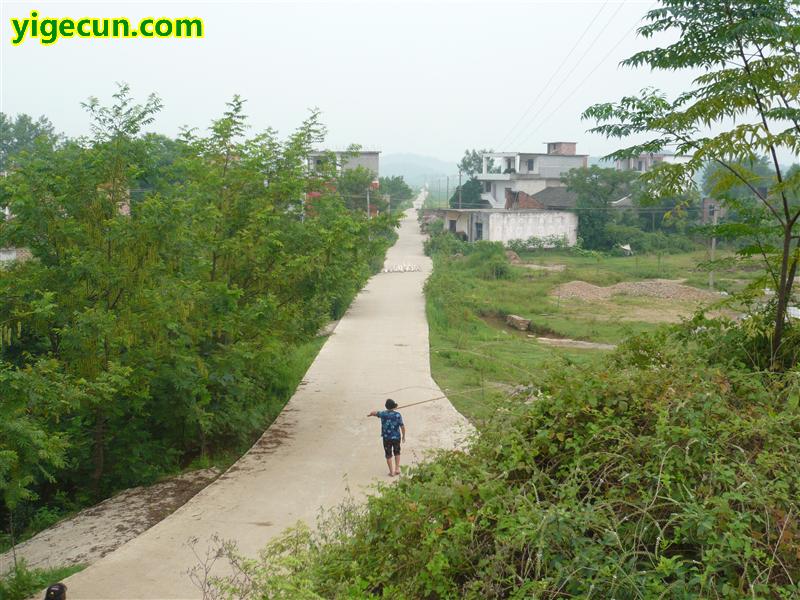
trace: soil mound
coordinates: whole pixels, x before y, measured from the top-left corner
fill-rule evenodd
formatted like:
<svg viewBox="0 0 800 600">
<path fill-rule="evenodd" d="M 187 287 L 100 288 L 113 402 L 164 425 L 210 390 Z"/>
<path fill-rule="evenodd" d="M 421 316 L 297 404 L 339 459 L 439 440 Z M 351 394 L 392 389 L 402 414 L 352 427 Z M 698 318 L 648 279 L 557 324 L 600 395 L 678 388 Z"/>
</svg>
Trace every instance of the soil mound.
<svg viewBox="0 0 800 600">
<path fill-rule="evenodd" d="M 598 286 L 582 281 L 574 281 L 558 286 L 553 290 L 552 294 L 563 298 L 575 298 L 587 301 L 595 301 L 608 299 L 615 295 L 627 295 L 641 297 L 651 297 L 671 300 L 700 302 L 713 300 L 719 297 L 716 293 L 684 285 L 681 280 L 652 279 L 634 282 L 624 282 L 604 287 Z"/>
</svg>

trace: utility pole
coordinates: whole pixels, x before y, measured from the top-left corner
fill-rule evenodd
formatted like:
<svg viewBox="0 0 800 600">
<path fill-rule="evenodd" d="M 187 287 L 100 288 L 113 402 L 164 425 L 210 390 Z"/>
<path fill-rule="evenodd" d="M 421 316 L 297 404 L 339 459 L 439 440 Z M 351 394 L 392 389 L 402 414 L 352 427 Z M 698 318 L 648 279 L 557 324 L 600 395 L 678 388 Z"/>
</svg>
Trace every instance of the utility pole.
<svg viewBox="0 0 800 600">
<path fill-rule="evenodd" d="M 446 206 L 449 207 L 449 175 L 447 176 L 446 185 Z"/>
<path fill-rule="evenodd" d="M 460 210 L 462 207 L 462 193 L 461 186 L 462 188 L 461 180 L 461 176 L 462 172 L 460 167 L 459 170 L 459 177 L 458 198 L 458 206 Z"/>
<path fill-rule="evenodd" d="M 366 214 L 368 220 L 370 217 L 370 194 L 369 196 L 370 190 L 368 186 L 366 194 Z"/>
<path fill-rule="evenodd" d="M 709 273 L 709 286 L 710 290 L 714 291 L 714 279 L 713 262 L 715 259 L 716 239 L 715 230 L 712 235 L 711 244 L 711 255 L 712 269 Z M 716 227 L 718 220 L 718 213 L 715 204 L 711 204 L 709 208 L 710 215 L 712 218 L 712 225 Z"/>
</svg>

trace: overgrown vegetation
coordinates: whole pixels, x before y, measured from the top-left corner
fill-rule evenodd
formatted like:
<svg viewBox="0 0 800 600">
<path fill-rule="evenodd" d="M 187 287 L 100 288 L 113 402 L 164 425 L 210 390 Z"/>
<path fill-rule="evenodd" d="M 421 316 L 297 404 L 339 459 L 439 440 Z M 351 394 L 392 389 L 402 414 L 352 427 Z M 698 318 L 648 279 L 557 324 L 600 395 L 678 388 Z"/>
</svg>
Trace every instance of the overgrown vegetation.
<svg viewBox="0 0 800 600">
<path fill-rule="evenodd" d="M 0 247 L 27 248 L 33 257 L 0 270 L 0 413 L 0 485 L 3 527 L 13 523 L 17 532 L 35 527 L 43 511 L 60 515 L 104 497 L 118 489 L 145 483 L 194 463 L 244 450 L 281 410 L 320 345 L 313 339 L 325 321 L 340 317 L 367 277 L 381 266 L 384 252 L 394 239 L 397 219 L 384 215 L 368 220 L 361 211 L 348 211 L 337 188 L 335 167 L 308 170 L 308 156 L 325 133 L 315 112 L 286 140 L 270 130 L 248 137 L 243 101 L 236 96 L 204 136 L 192 132 L 168 143 L 142 133 L 161 107 L 155 95 L 139 106 L 122 86 L 110 108 L 92 100 L 85 105 L 92 119 L 92 139 L 39 141 L 11 159 L 10 174 L 0 181 L 0 202 L 13 216 L 0 222 Z"/>
<path fill-rule="evenodd" d="M 624 598 L 796 598 L 800 592 L 800 538 L 796 517 L 800 508 L 800 475 L 794 465 L 800 453 L 800 416 L 796 372 L 776 376 L 742 364 L 712 335 L 695 338 L 691 333 L 708 325 L 703 317 L 659 333 L 632 338 L 613 354 L 590 366 L 564 363 L 540 372 L 537 384 L 498 404 L 466 451 L 449 451 L 415 469 L 395 486 L 385 487 L 363 507 L 343 507 L 314 534 L 301 528 L 272 543 L 257 561 L 234 560 L 243 575 L 219 588 L 235 597 L 304 598 L 554 598 L 573 597 Z"/>
<path fill-rule="evenodd" d="M 0 580 L 0 600 L 26 600 L 32 596 L 53 583 L 64 579 L 82 570 L 84 566 L 78 565 L 48 569 L 31 569 L 26 566 L 24 560 L 20 560 L 16 567 Z"/>
<path fill-rule="evenodd" d="M 442 452 L 363 504 L 348 503 L 323 516 L 315 532 L 300 526 L 274 541 L 254 560 L 242 558 L 233 544 L 222 544 L 222 553 L 234 566 L 235 577 L 207 586 L 207 598 L 560 598 L 796 598 L 800 593 L 800 536 L 796 518 L 800 509 L 800 473 L 794 466 L 800 456 L 800 383 L 796 367 L 779 374 L 764 369 L 770 350 L 761 343 L 771 322 L 764 306 L 752 304 L 750 317 L 739 322 L 700 314 L 680 324 L 660 327 L 645 323 L 599 323 L 586 307 L 575 311 L 547 293 L 556 283 L 577 278 L 605 284 L 632 278 L 684 275 L 699 285 L 708 274 L 692 269 L 698 254 L 622 257 L 540 250 L 522 255 L 544 266 L 566 264 L 564 271 L 532 271 L 506 263 L 503 246 L 486 242 L 467 244 L 444 232 L 434 233 L 425 247 L 434 257 L 435 270 L 426 287 L 433 371 L 439 385 L 450 392 L 453 403 L 477 424 L 479 431 L 465 449 Z M 551 333 L 580 332 L 586 338 L 620 341 L 620 347 L 611 353 L 547 348 L 492 321 L 510 312 L 524 315 Z M 730 272 L 740 291 L 746 278 L 757 281 L 761 272 Z M 800 341 L 791 336 L 785 342 L 800 351 Z"/>
</svg>

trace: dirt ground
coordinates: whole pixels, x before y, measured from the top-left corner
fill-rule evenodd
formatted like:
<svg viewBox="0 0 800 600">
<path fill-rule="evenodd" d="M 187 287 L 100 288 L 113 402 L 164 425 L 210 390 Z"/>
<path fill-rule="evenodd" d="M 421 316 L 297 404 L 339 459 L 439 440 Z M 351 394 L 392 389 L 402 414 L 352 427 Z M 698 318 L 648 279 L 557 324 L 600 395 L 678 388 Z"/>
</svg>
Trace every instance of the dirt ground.
<svg viewBox="0 0 800 600">
<path fill-rule="evenodd" d="M 511 264 L 534 270 L 541 270 L 555 272 L 560 272 L 566 270 L 566 265 L 564 264 L 543 265 L 531 263 L 527 263 L 522 260 L 516 252 L 509 250 L 505 252 L 507 258 Z"/>
<path fill-rule="evenodd" d="M 714 300 L 720 297 L 715 293 L 685 285 L 681 280 L 654 279 L 632 282 L 623 282 L 605 287 L 598 286 L 582 281 L 574 281 L 558 286 L 552 291 L 552 295 L 562 298 L 575 298 L 589 302 L 609 299 L 615 295 L 625 295 L 637 297 L 648 297 L 671 300 L 701 302 Z"/>
<path fill-rule="evenodd" d="M 164 519 L 219 476 L 219 470 L 213 468 L 189 472 L 152 485 L 128 489 L 53 526 L 17 546 L 16 551 L 17 557 L 25 559 L 29 567 L 42 568 L 91 564 Z M 13 565 L 12 552 L 0 554 L 0 573 L 6 573 Z"/>
</svg>

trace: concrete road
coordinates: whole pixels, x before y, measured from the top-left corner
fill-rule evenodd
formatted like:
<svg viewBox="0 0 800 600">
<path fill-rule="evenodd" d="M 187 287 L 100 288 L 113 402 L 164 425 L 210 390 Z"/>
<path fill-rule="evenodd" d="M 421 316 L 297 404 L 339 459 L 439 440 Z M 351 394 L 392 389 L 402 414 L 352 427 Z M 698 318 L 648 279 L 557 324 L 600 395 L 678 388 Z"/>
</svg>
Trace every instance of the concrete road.
<svg viewBox="0 0 800 600">
<path fill-rule="evenodd" d="M 252 556 L 271 538 L 300 519 L 313 525 L 320 507 L 333 507 L 345 497 L 348 489 L 356 496 L 364 494 L 375 480 L 389 481 L 380 436 L 379 419 L 364 417 L 371 410 L 381 409 L 387 396 L 396 399 L 400 405 L 442 395 L 430 375 L 428 334 L 422 286 L 431 269 L 431 261 L 422 254 L 422 240 L 413 209 L 403 219 L 398 242 L 388 252 L 385 266 L 417 264 L 421 271 L 381 273 L 371 278 L 324 346 L 281 415 L 259 440 L 231 469 L 172 515 L 67 581 L 70 600 L 135 598 L 139 599 L 198 598 L 200 594 L 190 581 L 186 572 L 198 563 L 186 543 L 191 536 L 199 538 L 198 550 L 204 551 L 212 534 L 237 541 L 241 550 Z M 469 424 L 445 399 L 402 410 L 408 432 L 403 454 L 404 464 L 420 460 L 428 449 L 453 447 L 469 433 Z"/>
</svg>

